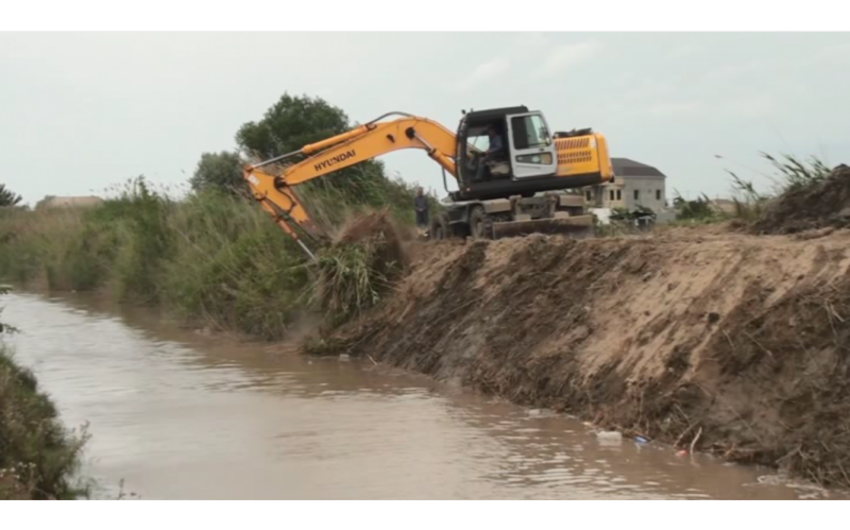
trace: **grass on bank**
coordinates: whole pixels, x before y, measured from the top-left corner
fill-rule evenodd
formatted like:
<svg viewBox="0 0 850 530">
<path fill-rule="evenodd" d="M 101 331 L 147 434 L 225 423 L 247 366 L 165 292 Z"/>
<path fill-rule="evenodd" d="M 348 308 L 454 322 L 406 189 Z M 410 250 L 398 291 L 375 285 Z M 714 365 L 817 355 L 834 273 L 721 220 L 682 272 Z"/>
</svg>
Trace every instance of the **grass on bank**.
<svg viewBox="0 0 850 530">
<path fill-rule="evenodd" d="M 183 200 L 173 200 L 168 194 L 154 190 L 143 177 L 129 180 L 105 204 L 88 209 L 0 209 L 0 279 L 20 285 L 30 285 L 54 291 L 100 291 L 125 302 L 159 305 L 193 324 L 242 332 L 267 339 L 281 338 L 295 318 L 309 306 L 325 308 L 336 323 L 357 313 L 352 304 L 372 304 L 383 289 L 376 287 L 382 271 L 368 272 L 374 265 L 375 241 L 357 241 L 343 254 L 338 246 L 328 250 L 318 265 L 307 262 L 300 248 L 278 228 L 255 202 L 231 193 L 209 190 L 191 194 Z M 332 231 L 353 215 L 382 207 L 401 225 L 412 224 L 414 187 L 398 179 L 392 181 L 377 173 L 348 180 L 343 187 L 330 178 L 316 180 L 298 189 L 318 222 Z M 342 282 L 337 287 L 316 293 L 316 279 L 322 275 Z M 348 288 L 362 286 L 363 277 L 373 284 L 370 292 L 363 291 L 348 300 Z M 327 275 L 336 263 L 339 267 L 336 275 Z M 358 268 L 366 275 L 356 279 Z"/>
</svg>

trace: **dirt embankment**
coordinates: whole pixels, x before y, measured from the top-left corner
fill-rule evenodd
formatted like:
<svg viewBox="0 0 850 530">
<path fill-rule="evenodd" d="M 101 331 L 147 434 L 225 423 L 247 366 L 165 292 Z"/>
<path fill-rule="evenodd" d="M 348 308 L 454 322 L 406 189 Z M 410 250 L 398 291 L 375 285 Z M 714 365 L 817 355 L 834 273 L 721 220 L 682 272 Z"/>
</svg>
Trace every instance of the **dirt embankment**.
<svg viewBox="0 0 850 530">
<path fill-rule="evenodd" d="M 573 413 L 607 427 L 721 454 L 729 459 L 778 465 L 819 482 L 850 484 L 850 232 L 840 231 L 825 235 L 756 237 L 737 234 L 713 235 L 676 231 L 652 237 L 573 241 L 554 237 L 536 236 L 492 242 L 426 244 L 393 298 L 337 331 L 333 343 L 346 352 L 462 383 L 519 402 Z"/>
</svg>

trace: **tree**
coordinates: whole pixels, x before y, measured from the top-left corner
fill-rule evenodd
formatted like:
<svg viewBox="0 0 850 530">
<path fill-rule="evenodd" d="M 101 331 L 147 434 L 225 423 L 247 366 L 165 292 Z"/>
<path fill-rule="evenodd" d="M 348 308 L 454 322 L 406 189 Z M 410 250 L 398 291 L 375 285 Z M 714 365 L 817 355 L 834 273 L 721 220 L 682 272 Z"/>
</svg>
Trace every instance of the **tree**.
<svg viewBox="0 0 850 530">
<path fill-rule="evenodd" d="M 15 206 L 21 202 L 23 198 L 19 195 L 17 195 L 10 190 L 6 188 L 4 184 L 0 183 L 0 207 L 9 206 Z"/>
<path fill-rule="evenodd" d="M 52 195 L 45 195 L 43 199 L 42 199 L 36 203 L 35 208 L 37 210 L 41 209 L 48 205 L 53 198 L 56 196 Z"/>
<path fill-rule="evenodd" d="M 268 109 L 261 121 L 245 123 L 239 130 L 236 137 L 238 145 L 253 156 L 264 159 L 295 151 L 308 144 L 345 132 L 349 127 L 348 118 L 342 110 L 329 104 L 321 98 L 312 98 L 308 96 L 291 96 L 285 93 L 278 102 Z"/>
<path fill-rule="evenodd" d="M 291 96 L 286 92 L 273 106 L 268 109 L 260 121 L 244 123 L 236 135 L 236 142 L 243 151 L 258 159 L 267 159 L 296 151 L 304 146 L 342 133 L 352 128 L 345 113 L 341 109 L 330 104 L 323 99 L 306 96 Z M 382 162 L 370 160 L 333 173 L 327 177 L 312 181 L 308 187 L 343 193 L 348 200 L 361 204 L 378 205 L 387 202 L 386 191 L 389 184 Z"/>
<path fill-rule="evenodd" d="M 240 149 L 250 156 L 258 160 L 267 159 L 285 153 L 295 151 L 307 144 L 344 132 L 349 128 L 348 119 L 343 111 L 319 98 L 292 96 L 285 94 L 273 106 L 268 109 L 261 120 L 242 124 L 236 135 L 236 141 Z M 243 164 L 237 153 L 223 152 L 216 153 L 203 153 L 190 182 L 192 188 L 196 191 L 209 188 L 223 189 L 231 192 L 246 188 L 242 172 Z"/>
<path fill-rule="evenodd" d="M 196 191 L 213 188 L 235 193 L 245 188 L 245 183 L 242 170 L 243 164 L 236 153 L 223 151 L 218 153 L 203 153 L 190 182 L 192 188 Z"/>
</svg>

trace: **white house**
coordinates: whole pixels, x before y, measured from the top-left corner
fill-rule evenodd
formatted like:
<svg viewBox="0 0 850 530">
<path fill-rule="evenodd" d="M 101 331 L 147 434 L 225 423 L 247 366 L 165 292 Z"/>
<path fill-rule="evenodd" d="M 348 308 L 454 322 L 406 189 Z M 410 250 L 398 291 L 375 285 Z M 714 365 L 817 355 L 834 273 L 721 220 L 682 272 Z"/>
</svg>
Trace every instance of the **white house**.
<svg viewBox="0 0 850 530">
<path fill-rule="evenodd" d="M 626 158 L 612 158 L 615 177 L 612 181 L 601 185 L 585 188 L 586 199 L 591 207 L 612 209 L 623 208 L 633 211 L 642 206 L 659 212 L 667 206 L 666 195 L 666 176 L 655 167 Z"/>
</svg>

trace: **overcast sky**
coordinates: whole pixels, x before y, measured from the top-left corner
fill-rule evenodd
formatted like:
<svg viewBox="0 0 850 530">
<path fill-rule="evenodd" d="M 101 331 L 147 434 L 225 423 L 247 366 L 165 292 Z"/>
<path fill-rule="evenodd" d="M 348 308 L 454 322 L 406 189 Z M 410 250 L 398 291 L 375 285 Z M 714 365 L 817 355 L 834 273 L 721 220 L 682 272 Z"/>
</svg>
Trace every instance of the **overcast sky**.
<svg viewBox="0 0 850 530">
<path fill-rule="evenodd" d="M 331 34 L 157 33 L 101 34 L 0 34 L 0 180 L 32 204 L 46 195 L 102 194 L 106 187 L 140 174 L 162 184 L 182 185 L 193 171 L 201 152 L 235 148 L 234 134 L 242 123 L 257 119 L 284 93 L 317 95 L 342 108 L 353 121 L 367 121 L 387 111 L 398 110 L 432 118 L 454 130 L 462 109 L 520 105 L 543 111 L 553 130 L 591 127 L 607 136 L 614 156 L 628 157 L 656 166 L 669 177 L 667 191 L 727 193 L 730 187 L 724 169 L 735 170 L 766 188 L 769 184 L 757 151 L 818 155 L 832 165 L 850 161 L 850 34 L 763 34 L 393 33 Z M 439 191 L 442 187 L 439 167 L 418 150 L 384 156 L 388 169 Z"/>
</svg>

